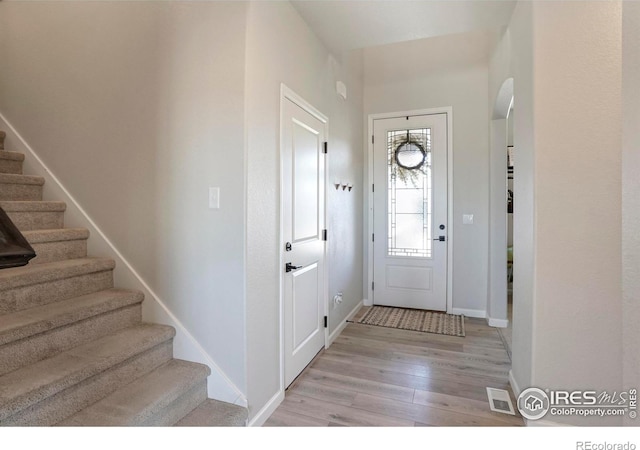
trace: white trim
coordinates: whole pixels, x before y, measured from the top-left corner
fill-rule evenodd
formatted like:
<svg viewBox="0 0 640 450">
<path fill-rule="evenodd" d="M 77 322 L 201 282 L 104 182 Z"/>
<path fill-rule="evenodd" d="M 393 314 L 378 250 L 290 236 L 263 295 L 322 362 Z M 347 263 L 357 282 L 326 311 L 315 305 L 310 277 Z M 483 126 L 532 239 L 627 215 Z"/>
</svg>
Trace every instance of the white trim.
<svg viewBox="0 0 640 450">
<path fill-rule="evenodd" d="M 509 320 L 507 319 L 499 319 L 487 317 L 487 321 L 488 325 L 492 327 L 503 328 L 507 328 L 509 324 Z"/>
<path fill-rule="evenodd" d="M 143 304 L 143 316 L 144 320 L 171 325 L 177 330 L 174 340 L 174 353 L 177 358 L 198 362 L 209 366 L 212 372 L 207 381 L 209 397 L 246 407 L 247 399 L 240 389 L 234 384 L 195 338 L 173 313 L 136 270 L 98 226 L 75 198 L 4 116 L 0 112 L 0 122 L 7 131 L 7 137 L 17 148 L 13 150 L 25 153 L 25 168 L 30 172 L 45 178 L 45 198 L 66 202 L 65 222 L 74 226 L 81 226 L 89 229 L 91 236 L 89 240 L 90 252 L 95 254 L 108 255 L 116 261 L 114 273 L 116 284 L 121 287 L 141 290 L 145 296 Z"/>
<path fill-rule="evenodd" d="M 479 310 L 459 308 L 453 308 L 450 312 L 450 314 L 460 315 L 464 315 L 465 317 L 478 318 L 486 318 L 486 311 L 484 310 Z"/>
<path fill-rule="evenodd" d="M 373 302 L 371 300 L 367 299 L 364 299 L 362 300 L 363 306 L 373 306 Z"/>
<path fill-rule="evenodd" d="M 508 380 L 509 378 L 509 383 L 516 398 L 517 400 L 517 398 L 520 394 L 522 392 L 514 376 L 512 368 L 509 372 Z"/>
<path fill-rule="evenodd" d="M 368 192 L 368 232 L 367 236 L 371 236 L 373 232 L 373 191 L 367 187 L 373 184 L 373 149 L 374 145 L 371 141 L 374 120 L 411 116 L 446 114 L 447 118 L 447 203 L 449 229 L 447 235 L 448 240 L 447 251 L 447 312 L 452 313 L 453 309 L 453 245 L 454 241 L 453 193 L 453 108 L 449 106 L 416 110 L 372 114 L 368 115 L 368 132 L 367 137 L 368 159 L 368 178 L 367 183 L 364 187 L 364 192 Z M 368 244 L 368 272 L 367 287 L 368 299 L 373 299 L 373 292 L 371 285 L 373 278 L 373 242 L 367 238 Z M 366 303 L 373 304 L 373 300 L 369 300 Z"/>
<path fill-rule="evenodd" d="M 348 322 L 355 316 L 358 311 L 363 305 L 363 301 L 360 301 L 345 318 L 342 322 L 329 336 L 328 341 L 325 347 L 327 350 L 331 346 L 333 342 L 337 339 L 340 334 L 346 327 Z"/>
<path fill-rule="evenodd" d="M 283 127 L 284 120 L 283 113 L 285 100 L 289 100 L 316 118 L 324 124 L 325 132 L 325 141 L 329 142 L 328 118 L 304 99 L 283 83 L 280 84 L 280 96 L 279 155 L 280 168 L 279 199 L 279 267 L 284 267 L 283 250 L 285 243 L 284 238 L 283 197 L 283 162 L 282 158 L 283 136 Z M 279 307 L 280 331 L 279 342 L 280 390 L 283 394 L 285 389 L 285 369 L 284 364 L 285 360 L 284 343 L 284 304 L 283 273 L 279 278 Z M 329 312 L 328 285 L 328 247 L 325 241 L 324 249 L 323 282 L 324 313 L 328 318 Z M 328 191 L 328 154 L 325 155 L 324 186 L 324 227 L 326 230 Z M 324 331 L 325 348 L 328 347 L 329 337 L 328 326 Z"/>
<path fill-rule="evenodd" d="M 285 396 L 284 391 L 278 391 L 260 410 L 248 423 L 247 427 L 259 427 L 263 425 L 273 413 L 284 399 Z"/>
</svg>

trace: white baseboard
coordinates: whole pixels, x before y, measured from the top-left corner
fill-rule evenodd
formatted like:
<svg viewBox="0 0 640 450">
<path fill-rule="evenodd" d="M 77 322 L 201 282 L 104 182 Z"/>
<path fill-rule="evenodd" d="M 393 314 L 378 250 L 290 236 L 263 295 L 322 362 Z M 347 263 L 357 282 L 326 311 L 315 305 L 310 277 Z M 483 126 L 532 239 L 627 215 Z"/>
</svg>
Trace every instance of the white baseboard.
<svg viewBox="0 0 640 450">
<path fill-rule="evenodd" d="M 88 244 L 89 254 L 107 256 L 117 261 L 114 273 L 115 282 L 118 287 L 140 290 L 146 295 L 143 304 L 143 320 L 173 326 L 176 330 L 174 341 L 174 355 L 178 358 L 197 362 L 209 366 L 212 372 L 208 379 L 208 394 L 211 398 L 246 407 L 247 399 L 243 392 L 233 383 L 194 337 L 169 309 L 166 305 L 107 237 L 62 183 L 51 171 L 43 161 L 0 112 L 0 125 L 6 133 L 5 149 L 25 153 L 24 169 L 28 174 L 42 176 L 45 180 L 44 199 L 50 201 L 66 201 L 65 226 L 88 228 L 91 235 Z"/>
<path fill-rule="evenodd" d="M 492 327 L 503 328 L 507 328 L 509 324 L 509 320 L 507 319 L 497 319 L 488 317 L 487 320 L 488 325 Z"/>
<path fill-rule="evenodd" d="M 364 306 L 373 306 L 373 301 L 372 301 L 368 299 L 363 299 L 363 301 L 362 301 Z"/>
<path fill-rule="evenodd" d="M 249 420 L 248 425 L 250 427 L 258 427 L 262 426 L 273 413 L 284 399 L 285 396 L 284 391 L 278 391 L 253 418 Z"/>
<path fill-rule="evenodd" d="M 465 317 L 480 318 L 486 318 L 486 311 L 484 310 L 474 310 L 470 309 L 456 308 L 454 307 L 450 313 L 456 315 L 464 315 Z"/>
<path fill-rule="evenodd" d="M 329 335 L 328 340 L 325 346 L 327 350 L 337 338 L 347 325 L 347 321 L 351 320 L 355 316 L 358 311 L 363 305 L 363 301 L 360 301 L 352 310 L 334 331 Z"/>
</svg>

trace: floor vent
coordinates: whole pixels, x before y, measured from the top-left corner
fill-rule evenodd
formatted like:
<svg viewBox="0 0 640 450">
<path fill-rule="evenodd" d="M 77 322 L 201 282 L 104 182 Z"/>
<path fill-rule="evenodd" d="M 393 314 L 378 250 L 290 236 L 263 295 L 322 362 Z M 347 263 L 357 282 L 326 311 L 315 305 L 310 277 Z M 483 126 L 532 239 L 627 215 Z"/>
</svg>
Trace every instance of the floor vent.
<svg viewBox="0 0 640 450">
<path fill-rule="evenodd" d="M 506 414 L 515 415 L 514 408 L 510 397 L 508 391 L 500 389 L 490 388 L 488 387 L 486 388 L 489 401 L 490 409 L 493 411 Z"/>
</svg>

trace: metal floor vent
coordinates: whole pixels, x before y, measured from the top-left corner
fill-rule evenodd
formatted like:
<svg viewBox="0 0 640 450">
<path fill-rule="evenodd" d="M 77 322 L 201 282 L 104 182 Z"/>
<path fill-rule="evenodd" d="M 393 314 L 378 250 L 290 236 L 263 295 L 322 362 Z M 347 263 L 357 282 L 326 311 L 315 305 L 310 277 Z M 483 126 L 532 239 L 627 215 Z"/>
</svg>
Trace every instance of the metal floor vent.
<svg viewBox="0 0 640 450">
<path fill-rule="evenodd" d="M 493 411 L 506 414 L 515 415 L 514 408 L 510 397 L 508 391 L 500 389 L 490 388 L 488 387 L 486 388 L 489 401 L 490 409 Z"/>
</svg>

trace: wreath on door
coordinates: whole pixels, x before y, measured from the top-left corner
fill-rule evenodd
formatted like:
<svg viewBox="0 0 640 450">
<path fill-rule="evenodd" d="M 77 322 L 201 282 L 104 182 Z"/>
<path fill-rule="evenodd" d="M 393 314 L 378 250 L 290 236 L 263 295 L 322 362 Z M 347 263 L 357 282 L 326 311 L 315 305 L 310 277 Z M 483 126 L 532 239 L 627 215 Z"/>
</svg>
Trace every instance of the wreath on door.
<svg viewBox="0 0 640 450">
<path fill-rule="evenodd" d="M 400 135 L 395 137 L 391 143 L 390 147 L 391 151 L 390 154 L 391 174 L 407 185 L 410 181 L 416 188 L 421 180 L 421 175 L 426 175 L 426 171 L 429 166 L 427 163 L 427 153 L 424 140 L 421 135 L 411 134 L 408 130 L 406 135 Z"/>
</svg>

